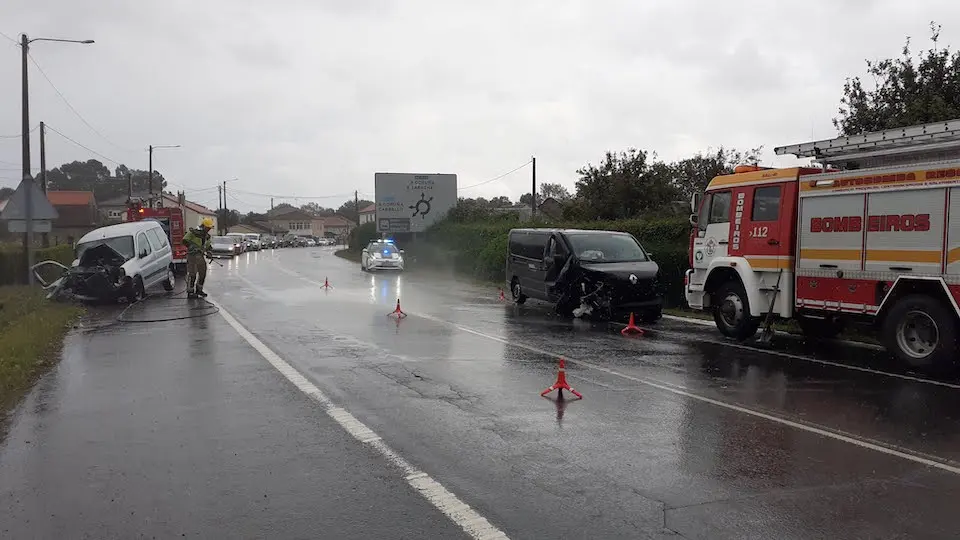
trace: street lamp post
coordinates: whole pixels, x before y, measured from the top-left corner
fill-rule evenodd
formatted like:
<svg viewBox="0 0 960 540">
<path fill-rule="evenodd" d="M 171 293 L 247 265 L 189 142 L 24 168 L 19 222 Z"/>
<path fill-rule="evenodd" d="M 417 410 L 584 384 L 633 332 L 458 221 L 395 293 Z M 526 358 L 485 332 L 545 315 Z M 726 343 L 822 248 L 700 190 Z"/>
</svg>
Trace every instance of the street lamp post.
<svg viewBox="0 0 960 540">
<path fill-rule="evenodd" d="M 24 237 L 24 249 L 26 256 L 26 269 L 28 283 L 32 285 L 34 281 L 32 269 L 33 263 L 33 217 L 32 184 L 33 180 L 30 174 L 31 168 L 30 147 L 29 106 L 28 66 L 29 54 L 29 45 L 34 42 L 41 41 L 87 44 L 92 44 L 95 40 L 74 40 L 51 38 L 36 38 L 30 39 L 24 32 L 21 36 L 20 44 L 22 56 L 22 180 L 29 183 L 26 190 L 26 231 Z"/>
<path fill-rule="evenodd" d="M 179 148 L 181 145 L 150 145 L 148 150 L 149 156 L 148 188 L 150 199 L 148 204 L 152 209 L 153 205 L 152 197 L 153 193 L 153 184 L 152 184 L 154 173 L 152 162 L 152 154 L 154 149 L 169 148 Z M 162 185 L 161 187 L 161 201 L 162 199 Z"/>
</svg>

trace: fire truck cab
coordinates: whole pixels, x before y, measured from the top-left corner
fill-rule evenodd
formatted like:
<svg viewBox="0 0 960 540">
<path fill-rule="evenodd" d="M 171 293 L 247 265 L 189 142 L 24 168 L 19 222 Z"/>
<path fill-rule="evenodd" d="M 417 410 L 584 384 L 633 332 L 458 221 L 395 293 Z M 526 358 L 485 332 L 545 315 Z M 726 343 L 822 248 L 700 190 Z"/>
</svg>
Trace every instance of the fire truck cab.
<svg viewBox="0 0 960 540">
<path fill-rule="evenodd" d="M 813 158 L 821 167 L 769 168 L 745 166 L 711 180 L 702 199 L 694 196 L 689 268 L 685 278 L 686 299 L 691 308 L 711 311 L 722 334 L 740 340 L 751 338 L 763 323 L 767 337 L 775 319 L 795 319 L 805 334 L 818 338 L 832 338 L 848 323 L 871 324 L 891 353 L 914 368 L 928 368 L 952 365 L 957 358 L 960 303 L 960 120 L 915 126 L 776 148 L 776 154 Z"/>
<path fill-rule="evenodd" d="M 182 242 L 185 232 L 185 228 L 183 212 L 180 208 L 168 208 L 162 207 L 152 208 L 139 202 L 131 202 L 124 217 L 124 221 L 130 222 L 134 221 L 151 220 L 159 222 L 167 235 L 173 249 L 172 260 L 175 273 L 182 275 L 186 273 L 187 249 Z"/>
</svg>

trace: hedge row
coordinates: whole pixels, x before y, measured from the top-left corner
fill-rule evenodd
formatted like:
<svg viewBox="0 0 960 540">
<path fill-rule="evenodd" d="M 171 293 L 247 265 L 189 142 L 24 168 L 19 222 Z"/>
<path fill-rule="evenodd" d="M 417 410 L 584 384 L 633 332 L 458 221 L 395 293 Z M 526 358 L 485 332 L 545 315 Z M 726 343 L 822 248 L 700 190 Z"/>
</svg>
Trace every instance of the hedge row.
<svg viewBox="0 0 960 540">
<path fill-rule="evenodd" d="M 12 245 L 7 245 L 0 248 L 0 285 L 25 284 L 27 280 L 25 258 L 25 254 L 20 246 Z M 74 258 L 74 253 L 71 245 L 61 245 L 55 247 L 36 249 L 34 253 L 34 263 L 41 262 L 45 260 L 54 260 L 67 266 L 71 265 Z"/>
<path fill-rule="evenodd" d="M 471 223 L 441 222 L 426 233 L 427 245 L 411 246 L 417 257 L 435 261 L 441 260 L 458 272 L 479 279 L 501 282 L 505 279 L 505 264 L 508 247 L 508 231 L 519 226 L 516 222 L 506 220 L 493 222 Z M 654 260 L 660 265 L 662 293 L 667 307 L 684 306 L 683 277 L 689 266 L 688 252 L 689 224 L 684 220 L 675 219 L 604 221 L 525 224 L 521 226 L 542 226 L 599 230 L 611 230 L 628 232 L 637 237 L 647 250 L 654 253 Z"/>
</svg>

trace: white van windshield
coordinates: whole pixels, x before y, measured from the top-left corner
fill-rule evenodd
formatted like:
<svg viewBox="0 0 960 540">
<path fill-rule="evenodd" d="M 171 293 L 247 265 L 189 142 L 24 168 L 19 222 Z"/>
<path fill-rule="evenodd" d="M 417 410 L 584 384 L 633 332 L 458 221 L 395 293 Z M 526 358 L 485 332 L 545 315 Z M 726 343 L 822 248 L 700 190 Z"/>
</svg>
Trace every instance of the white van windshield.
<svg viewBox="0 0 960 540">
<path fill-rule="evenodd" d="M 101 245 L 107 245 L 123 256 L 125 260 L 131 260 L 134 256 L 134 240 L 133 236 L 123 236 L 96 240 L 77 244 L 75 257 L 79 260 L 87 249 Z"/>
</svg>

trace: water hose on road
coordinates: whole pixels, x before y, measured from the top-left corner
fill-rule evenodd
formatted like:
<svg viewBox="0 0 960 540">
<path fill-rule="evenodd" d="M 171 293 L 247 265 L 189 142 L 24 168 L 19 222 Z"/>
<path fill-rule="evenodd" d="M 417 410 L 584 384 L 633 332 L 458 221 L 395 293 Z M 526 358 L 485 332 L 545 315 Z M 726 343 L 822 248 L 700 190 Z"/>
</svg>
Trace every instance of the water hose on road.
<svg viewBox="0 0 960 540">
<path fill-rule="evenodd" d="M 124 317 L 130 309 L 150 299 L 157 300 L 185 300 L 186 286 L 184 289 L 166 296 L 148 296 L 125 307 L 116 317 L 116 321 L 122 323 L 153 323 L 186 320 L 214 315 L 220 311 L 219 307 L 208 301 L 204 298 L 197 299 L 205 305 L 201 308 L 192 311 L 198 311 L 187 315 L 182 315 L 162 318 L 148 319 L 131 319 Z"/>
</svg>

